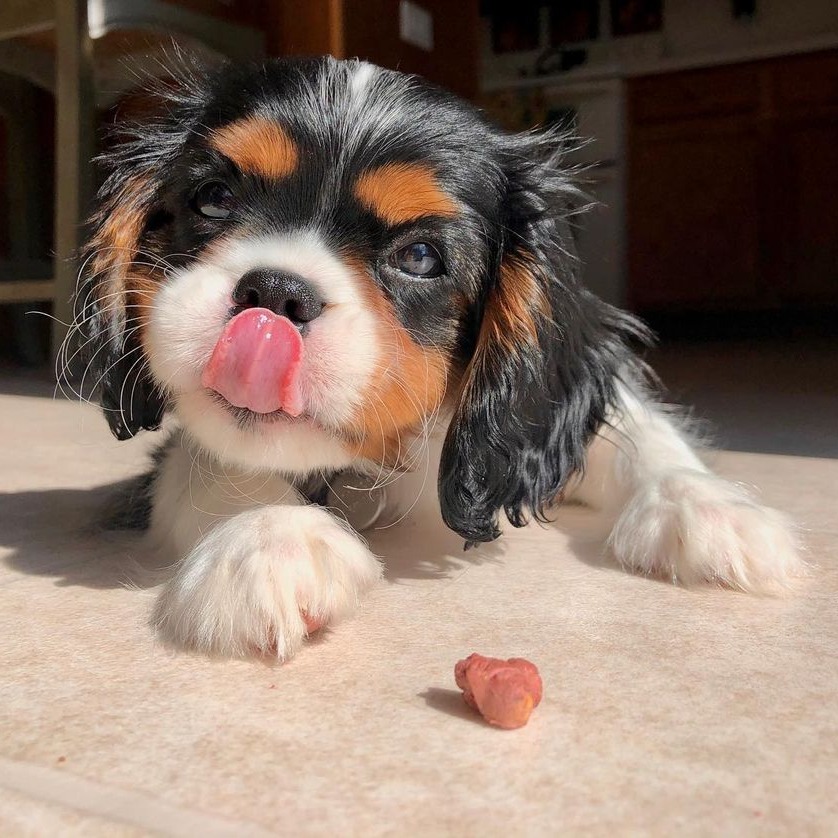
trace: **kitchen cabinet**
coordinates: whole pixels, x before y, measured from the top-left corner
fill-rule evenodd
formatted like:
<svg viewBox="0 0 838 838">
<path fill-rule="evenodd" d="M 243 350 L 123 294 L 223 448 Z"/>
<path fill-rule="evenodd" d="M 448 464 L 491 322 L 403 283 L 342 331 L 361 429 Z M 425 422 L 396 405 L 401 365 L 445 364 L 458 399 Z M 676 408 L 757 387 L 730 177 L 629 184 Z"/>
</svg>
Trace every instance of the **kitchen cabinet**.
<svg viewBox="0 0 838 838">
<path fill-rule="evenodd" d="M 838 52 L 832 51 L 724 67 L 637 78 L 627 81 L 627 137 L 628 147 L 627 216 L 628 303 L 640 311 L 802 308 L 838 304 Z"/>
</svg>

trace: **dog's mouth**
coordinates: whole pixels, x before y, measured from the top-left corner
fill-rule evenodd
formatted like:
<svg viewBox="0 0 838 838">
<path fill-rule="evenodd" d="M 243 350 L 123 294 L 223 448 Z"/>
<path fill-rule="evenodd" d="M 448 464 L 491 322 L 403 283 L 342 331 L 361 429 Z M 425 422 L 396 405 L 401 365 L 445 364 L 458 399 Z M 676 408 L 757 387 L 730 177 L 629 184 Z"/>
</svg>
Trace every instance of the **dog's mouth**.
<svg viewBox="0 0 838 838">
<path fill-rule="evenodd" d="M 237 313 L 224 327 L 201 376 L 201 383 L 209 399 L 229 416 L 241 431 L 265 434 L 269 430 L 296 427 L 306 427 L 332 438 L 345 439 L 343 430 L 318 418 L 304 395 L 302 368 L 305 354 L 305 345 L 300 331 L 289 319 L 262 308 L 250 308 Z"/>
<path fill-rule="evenodd" d="M 236 315 L 228 322 L 218 338 L 211 357 L 203 370 L 201 382 L 206 389 L 218 396 L 233 410 L 244 411 L 245 417 L 302 417 L 304 410 L 300 379 L 304 350 L 302 335 L 290 320 L 263 308 L 249 308 Z"/>
<path fill-rule="evenodd" d="M 294 416 L 281 409 L 265 413 L 259 412 L 232 404 L 218 393 L 212 390 L 206 389 L 206 393 L 213 403 L 225 412 L 234 422 L 239 430 L 252 433 L 265 433 L 271 430 L 275 430 L 279 432 L 284 428 L 303 427 L 318 431 L 331 438 L 343 439 L 344 435 L 340 430 L 323 422 L 307 411 Z"/>
<path fill-rule="evenodd" d="M 269 412 L 261 412 L 233 404 L 218 392 L 208 388 L 206 391 L 215 404 L 219 406 L 234 419 L 239 426 L 244 428 L 262 425 L 274 425 L 280 423 L 293 424 L 301 424 L 311 421 L 307 414 L 301 414 L 297 416 L 292 416 L 280 408 Z"/>
</svg>

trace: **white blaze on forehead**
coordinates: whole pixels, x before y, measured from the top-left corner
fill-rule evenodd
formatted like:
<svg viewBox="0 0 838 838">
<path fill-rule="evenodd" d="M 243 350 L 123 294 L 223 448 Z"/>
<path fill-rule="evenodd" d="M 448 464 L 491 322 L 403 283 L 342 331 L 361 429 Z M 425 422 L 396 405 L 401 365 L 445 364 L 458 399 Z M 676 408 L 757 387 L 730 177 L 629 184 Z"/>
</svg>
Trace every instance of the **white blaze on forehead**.
<svg viewBox="0 0 838 838">
<path fill-rule="evenodd" d="M 385 146 L 392 142 L 398 142 L 398 135 L 413 128 L 410 118 L 416 83 L 409 76 L 386 70 L 367 62 L 326 60 L 322 65 L 315 86 L 304 99 L 302 110 L 295 112 L 305 120 L 302 126 L 321 134 L 326 142 L 340 141 L 340 154 L 335 163 L 336 167 L 342 165 L 343 158 L 350 158 L 362 146 Z"/>
<path fill-rule="evenodd" d="M 363 102 L 370 88 L 373 77 L 378 72 L 378 68 L 367 62 L 360 62 L 350 78 L 349 86 L 350 92 L 350 98 L 353 105 L 361 105 Z"/>
<path fill-rule="evenodd" d="M 309 143 L 327 152 L 329 162 L 319 174 L 319 192 L 313 199 L 314 218 L 323 222 L 328 219 L 340 190 L 353 172 L 353 163 L 360 156 L 365 161 L 398 144 L 416 130 L 413 119 L 416 84 L 410 77 L 361 61 L 339 61 L 330 58 L 323 61 L 314 80 L 300 89 L 298 102 L 289 103 L 292 113 L 291 119 L 299 126 L 302 146 Z"/>
</svg>

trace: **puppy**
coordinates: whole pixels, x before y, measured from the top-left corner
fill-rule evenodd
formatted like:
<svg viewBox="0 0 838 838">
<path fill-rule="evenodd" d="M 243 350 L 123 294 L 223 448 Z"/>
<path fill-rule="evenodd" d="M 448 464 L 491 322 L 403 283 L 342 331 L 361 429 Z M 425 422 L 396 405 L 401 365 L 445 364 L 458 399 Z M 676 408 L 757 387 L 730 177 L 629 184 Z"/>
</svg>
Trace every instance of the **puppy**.
<svg viewBox="0 0 838 838">
<path fill-rule="evenodd" d="M 562 159 L 562 139 L 549 132 L 509 135 L 488 124 L 472 106 L 418 79 L 361 62 L 320 58 L 189 73 L 167 94 L 160 119 L 129 129 L 109 156 L 77 297 L 79 331 L 111 430 L 120 440 L 159 426 L 168 411 L 173 426 L 150 484 L 152 537 L 174 565 L 152 615 L 159 636 L 177 646 L 222 655 L 268 653 L 286 660 L 313 630 L 351 614 L 382 570 L 356 529 L 404 515 L 435 482 L 441 519 L 470 546 L 497 539 L 503 518 L 516 527 L 548 518 L 557 499 L 573 499 L 597 508 L 613 522 L 607 546 L 624 568 L 686 584 L 708 582 L 756 592 L 784 588 L 802 569 L 795 537 L 785 518 L 707 470 L 677 426 L 647 393 L 643 365 L 633 353 L 647 333 L 637 319 L 598 300 L 581 285 L 569 219 L 579 197 Z M 329 511 L 361 485 L 345 516 Z"/>
</svg>

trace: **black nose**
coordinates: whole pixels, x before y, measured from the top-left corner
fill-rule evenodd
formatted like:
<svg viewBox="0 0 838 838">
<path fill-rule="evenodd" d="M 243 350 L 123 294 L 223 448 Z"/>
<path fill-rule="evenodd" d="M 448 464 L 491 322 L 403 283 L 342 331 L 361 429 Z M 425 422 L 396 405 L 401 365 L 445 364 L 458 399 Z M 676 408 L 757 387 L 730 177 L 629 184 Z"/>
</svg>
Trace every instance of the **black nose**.
<svg viewBox="0 0 838 838">
<path fill-rule="evenodd" d="M 279 315 L 285 316 L 296 323 L 307 323 L 318 317 L 322 310 L 323 304 L 310 284 L 300 277 L 292 273 L 270 269 L 258 268 L 250 271 L 243 275 L 233 290 L 233 299 L 237 306 L 244 308 L 259 307 L 266 308 Z"/>
</svg>

